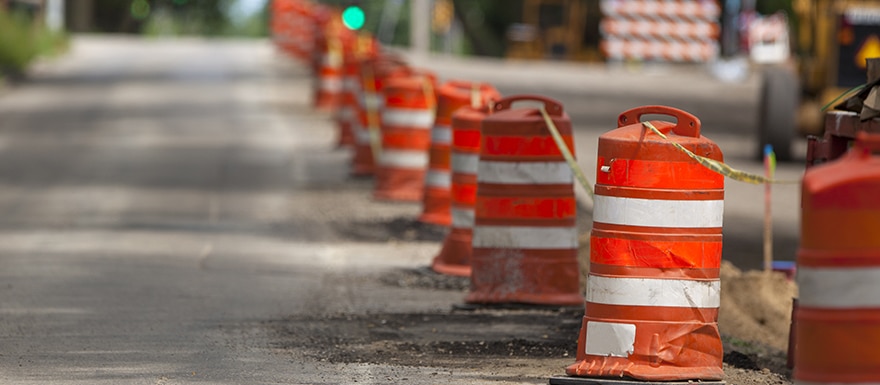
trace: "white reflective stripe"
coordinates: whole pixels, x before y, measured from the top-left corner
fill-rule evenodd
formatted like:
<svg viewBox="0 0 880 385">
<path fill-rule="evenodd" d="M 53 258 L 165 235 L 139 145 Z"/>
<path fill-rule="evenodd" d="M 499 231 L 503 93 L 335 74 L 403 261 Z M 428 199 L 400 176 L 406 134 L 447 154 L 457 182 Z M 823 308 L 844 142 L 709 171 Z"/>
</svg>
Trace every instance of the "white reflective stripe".
<svg viewBox="0 0 880 385">
<path fill-rule="evenodd" d="M 478 173 L 479 155 L 477 154 L 462 154 L 453 152 L 451 155 L 451 167 L 454 172 L 458 173 L 475 175 Z"/>
<path fill-rule="evenodd" d="M 626 306 L 682 307 L 683 308 L 716 308 L 720 306 L 720 280 L 690 280 L 607 277 L 589 274 L 587 280 L 586 301 L 600 304 Z"/>
<path fill-rule="evenodd" d="M 434 114 L 429 110 L 406 109 L 389 107 L 385 107 L 382 112 L 382 121 L 383 125 L 430 129 L 433 123 L 434 118 Z"/>
<path fill-rule="evenodd" d="M 431 143 L 436 144 L 447 145 L 452 143 L 452 130 L 450 126 L 442 125 L 433 125 L 432 132 Z"/>
<path fill-rule="evenodd" d="M 577 234 L 576 228 L 570 227 L 531 227 L 523 226 L 519 227 L 507 226 L 480 226 L 474 225 L 472 247 L 527 249 L 572 249 L 578 247 Z"/>
<path fill-rule="evenodd" d="M 384 166 L 389 166 L 400 168 L 425 169 L 427 167 L 429 159 L 427 153 L 422 151 L 414 151 L 398 150 L 384 149 L 381 154 L 380 160 L 380 164 Z"/>
<path fill-rule="evenodd" d="M 716 228 L 722 226 L 724 200 L 661 200 L 616 197 L 596 195 L 594 199 L 594 211 L 593 216 L 594 222 L 610 224 L 637 226 L 678 228 Z"/>
<path fill-rule="evenodd" d="M 337 77 L 321 77 L 320 80 L 320 89 L 324 91 L 337 92 L 342 90 L 342 80 Z"/>
<path fill-rule="evenodd" d="M 472 229 L 474 226 L 474 220 L 475 214 L 473 209 L 463 209 L 452 207 L 451 209 L 452 223 L 452 227 L 455 228 Z"/>
<path fill-rule="evenodd" d="M 586 326 L 585 353 L 591 355 L 623 357 L 627 357 L 634 352 L 634 346 L 636 330 L 636 325 L 632 324 L 613 323 L 588 321 Z"/>
<path fill-rule="evenodd" d="M 486 183 L 517 184 L 564 184 L 573 183 L 573 175 L 567 163 L 563 162 L 514 162 L 480 161 L 478 165 L 478 181 Z"/>
<path fill-rule="evenodd" d="M 880 308 L 880 268 L 867 267 L 845 268 L 824 268 L 797 266 L 797 280 L 799 291 L 799 298 L 798 302 L 800 306 L 827 308 Z"/>
<path fill-rule="evenodd" d="M 426 174 L 425 181 L 425 185 L 428 186 L 437 188 L 448 189 L 451 187 L 451 174 L 447 171 L 437 170 L 433 169 L 429 169 Z"/>
<path fill-rule="evenodd" d="M 361 104 L 366 109 L 371 108 L 375 110 L 381 109 L 384 105 L 384 99 L 381 93 L 364 92 L 362 95 Z"/>
</svg>

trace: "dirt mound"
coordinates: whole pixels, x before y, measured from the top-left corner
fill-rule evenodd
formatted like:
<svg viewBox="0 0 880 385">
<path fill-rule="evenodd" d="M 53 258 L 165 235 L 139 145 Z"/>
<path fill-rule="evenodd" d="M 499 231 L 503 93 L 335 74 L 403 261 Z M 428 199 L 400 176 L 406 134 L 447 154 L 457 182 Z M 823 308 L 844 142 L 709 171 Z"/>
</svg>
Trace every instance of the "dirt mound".
<svg viewBox="0 0 880 385">
<path fill-rule="evenodd" d="M 792 308 L 792 298 L 797 297 L 797 288 L 795 283 L 789 280 L 781 273 L 765 273 L 761 271 L 743 272 L 724 260 L 721 269 L 721 303 L 719 315 L 719 328 L 721 333 L 744 343 L 755 343 L 762 344 L 781 351 L 787 350 Z"/>
</svg>

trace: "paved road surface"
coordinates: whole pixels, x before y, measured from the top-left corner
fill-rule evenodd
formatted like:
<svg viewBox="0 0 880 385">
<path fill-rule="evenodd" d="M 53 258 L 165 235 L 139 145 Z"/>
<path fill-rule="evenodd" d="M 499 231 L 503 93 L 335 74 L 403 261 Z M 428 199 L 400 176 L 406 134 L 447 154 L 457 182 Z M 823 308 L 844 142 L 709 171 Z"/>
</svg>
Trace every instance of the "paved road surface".
<svg viewBox="0 0 880 385">
<path fill-rule="evenodd" d="M 379 242 L 349 236 L 369 229 L 370 220 L 417 215 L 418 206 L 374 203 L 369 198 L 369 181 L 347 179 L 347 153 L 333 149 L 334 132 L 326 116 L 309 111 L 305 70 L 277 55 L 267 43 L 238 41 L 137 41 L 126 38 L 76 38 L 71 55 L 40 67 L 29 82 L 0 92 L 0 357 L 0 382 L 7 384 L 342 383 L 400 382 L 429 383 L 473 383 L 485 380 L 540 382 L 542 377 L 561 373 L 512 364 L 500 376 L 479 368 L 444 370 L 386 365 L 332 364 L 279 348 L 264 324 L 290 315 L 347 312 L 443 310 L 462 299 L 458 292 L 398 289 L 359 281 L 359 277 L 391 267 L 426 265 L 437 248 L 436 242 Z M 754 215 L 758 188 L 729 186 L 726 236 L 743 265 L 754 265 L 760 254 L 760 218 Z M 610 128 L 588 112 L 595 107 L 611 118 L 627 107 L 581 97 L 567 106 L 576 120 L 580 162 L 590 170 L 597 134 Z M 741 123 L 750 107 L 748 84 L 717 96 L 724 101 L 708 121 L 731 119 Z M 717 132 L 716 137 L 730 158 L 755 171 L 747 156 L 748 141 L 732 132 Z M 786 212 L 780 237 L 790 250 L 796 233 L 796 213 Z M 776 203 L 784 212 L 794 206 L 795 188 L 784 188 Z M 785 166 L 784 177 L 799 175 L 800 165 Z M 602 90 L 604 74 L 589 72 Z M 503 92 L 517 91 L 516 84 L 498 84 Z M 547 86 L 549 91 L 573 95 L 570 89 Z M 648 75 L 668 84 L 672 75 Z M 713 101 L 699 95 L 697 106 L 710 105 Z M 458 62 L 439 63 L 454 73 Z M 557 369 L 569 361 L 551 361 Z"/>
<path fill-rule="evenodd" d="M 385 244 L 348 242 L 330 228 L 332 222 L 416 214 L 416 207 L 371 204 L 363 189 L 344 189 L 348 182 L 345 152 L 332 151 L 333 132 L 325 117 L 305 111 L 307 78 L 295 72 L 281 77 L 271 64 L 278 59 L 267 44 L 192 41 L 156 42 L 90 38 L 75 41 L 72 55 L 37 71 L 32 82 L 0 95 L 0 314 L 0 382 L 7 384 L 48 383 L 71 384 L 284 383 L 338 383 L 369 380 L 386 368 L 323 366 L 276 351 L 260 323 L 294 314 L 376 309 L 449 307 L 459 294 L 425 292 L 417 302 L 398 292 L 394 304 L 381 301 L 385 289 L 356 286 L 345 278 L 346 271 L 368 272 L 382 267 L 424 264 L 434 251 L 434 243 Z"/>
</svg>

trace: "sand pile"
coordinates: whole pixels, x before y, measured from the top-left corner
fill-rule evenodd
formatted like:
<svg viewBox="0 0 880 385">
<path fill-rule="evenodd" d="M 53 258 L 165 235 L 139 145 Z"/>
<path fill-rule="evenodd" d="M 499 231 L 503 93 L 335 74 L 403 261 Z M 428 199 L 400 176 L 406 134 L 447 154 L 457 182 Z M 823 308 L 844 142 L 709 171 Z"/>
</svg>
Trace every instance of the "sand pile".
<svg viewBox="0 0 880 385">
<path fill-rule="evenodd" d="M 761 343 L 783 351 L 787 350 L 792 306 L 792 298 L 797 297 L 797 288 L 795 283 L 789 280 L 781 273 L 766 274 L 761 271 L 751 271 L 743 272 L 725 260 L 721 267 L 721 302 L 718 324 L 721 333 L 739 340 Z"/>
</svg>

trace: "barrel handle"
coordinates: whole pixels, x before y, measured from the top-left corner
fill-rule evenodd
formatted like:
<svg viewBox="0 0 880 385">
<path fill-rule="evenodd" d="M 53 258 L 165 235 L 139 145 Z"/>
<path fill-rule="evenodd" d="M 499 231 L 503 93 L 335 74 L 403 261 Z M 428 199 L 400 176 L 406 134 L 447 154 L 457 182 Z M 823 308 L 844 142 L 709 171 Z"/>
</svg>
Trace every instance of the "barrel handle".
<svg viewBox="0 0 880 385">
<path fill-rule="evenodd" d="M 620 114 L 618 120 L 618 127 L 640 123 L 642 116 L 648 114 L 668 115 L 676 118 L 678 123 L 671 129 L 676 135 L 700 138 L 700 132 L 701 124 L 699 119 L 690 113 L 671 107 L 656 105 L 649 105 L 634 108 L 626 111 Z"/>
<path fill-rule="evenodd" d="M 876 134 L 870 133 L 863 131 L 859 131 L 856 135 L 854 146 L 860 148 L 862 157 L 870 157 L 872 152 L 880 152 L 880 134 Z"/>
<path fill-rule="evenodd" d="M 563 113 L 563 108 L 562 103 L 552 98 L 531 94 L 524 94 L 522 95 L 515 95 L 503 98 L 494 104 L 494 111 L 497 112 L 510 109 L 514 102 L 523 101 L 535 101 L 542 102 L 546 111 L 552 116 L 562 117 Z"/>
</svg>

